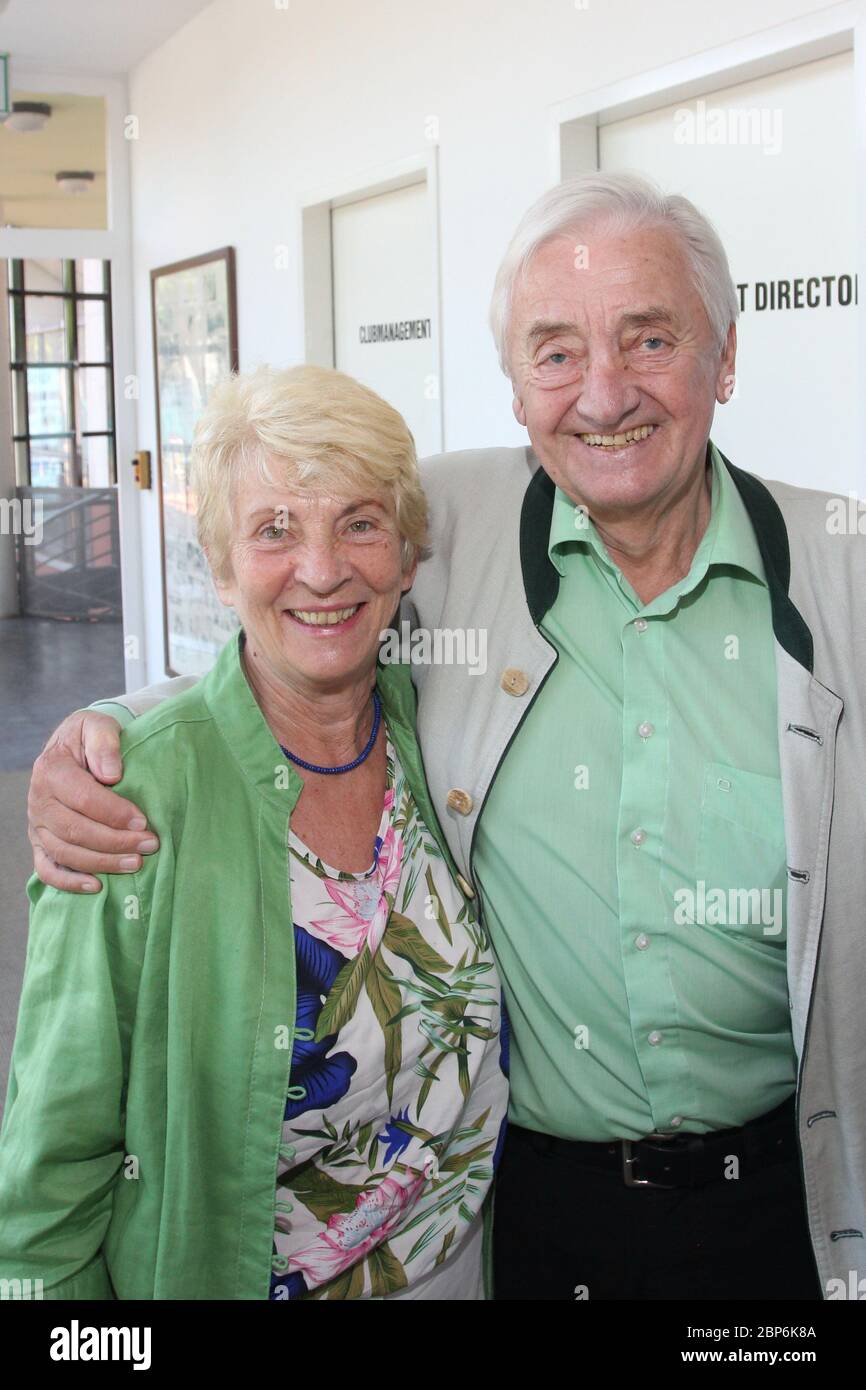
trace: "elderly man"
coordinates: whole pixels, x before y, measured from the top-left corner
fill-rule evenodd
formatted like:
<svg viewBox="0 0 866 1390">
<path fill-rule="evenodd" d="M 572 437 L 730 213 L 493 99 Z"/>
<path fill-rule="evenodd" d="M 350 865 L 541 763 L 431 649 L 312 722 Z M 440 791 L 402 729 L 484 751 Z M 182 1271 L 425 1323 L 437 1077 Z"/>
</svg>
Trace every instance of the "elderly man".
<svg viewBox="0 0 866 1390">
<path fill-rule="evenodd" d="M 711 226 L 684 197 L 667 197 L 637 177 L 594 175 L 569 181 L 541 197 L 519 225 L 496 279 L 491 324 L 532 448 L 473 451 L 429 460 L 424 475 L 434 514 L 434 554 L 420 569 L 407 614 L 420 629 L 483 630 L 489 645 L 485 674 L 446 664 L 418 665 L 419 729 L 432 795 L 467 885 L 479 894 L 503 976 L 513 1031 L 511 1125 L 496 1189 L 496 1296 L 507 1299 L 812 1299 L 849 1296 L 866 1272 L 866 962 L 863 768 L 866 764 L 866 651 L 858 621 L 866 577 L 863 540 L 828 533 L 825 495 L 758 479 L 727 462 L 709 439 L 715 404 L 729 399 L 735 366 L 737 301 L 723 248 Z M 101 715 L 77 713 L 63 724 L 37 763 L 31 796 L 37 872 L 56 887 L 83 888 L 83 873 L 132 868 L 148 844 L 128 824 L 139 811 L 92 781 L 118 778 L 116 728 Z M 122 720 L 182 686 L 171 683 L 113 706 Z"/>
</svg>

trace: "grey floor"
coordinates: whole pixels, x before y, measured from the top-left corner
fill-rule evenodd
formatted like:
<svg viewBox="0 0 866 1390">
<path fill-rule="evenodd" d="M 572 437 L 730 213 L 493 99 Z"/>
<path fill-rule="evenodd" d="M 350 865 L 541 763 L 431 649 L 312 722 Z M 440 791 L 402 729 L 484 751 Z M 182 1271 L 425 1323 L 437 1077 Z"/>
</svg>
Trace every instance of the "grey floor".
<svg viewBox="0 0 866 1390">
<path fill-rule="evenodd" d="M 95 623 L 26 618 L 0 619 L 0 1113 L 4 1102 L 25 957 L 28 917 L 25 884 L 33 868 L 26 828 L 26 798 L 31 766 L 52 730 L 67 713 L 98 698 L 120 693 L 124 687 L 122 624 L 117 622 Z"/>
</svg>

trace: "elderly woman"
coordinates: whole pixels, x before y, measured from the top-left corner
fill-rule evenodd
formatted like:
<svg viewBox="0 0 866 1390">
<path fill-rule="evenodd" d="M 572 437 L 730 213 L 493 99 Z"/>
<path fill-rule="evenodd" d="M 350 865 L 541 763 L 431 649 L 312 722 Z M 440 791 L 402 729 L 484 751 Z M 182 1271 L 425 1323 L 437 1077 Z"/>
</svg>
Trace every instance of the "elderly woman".
<svg viewBox="0 0 866 1390">
<path fill-rule="evenodd" d="M 242 623 L 203 682 L 137 720 L 124 734 L 122 792 L 146 799 L 162 848 L 133 876 L 104 877 L 98 896 L 70 895 L 30 879 L 31 919 L 28 956 L 0 1148 L 0 1276 L 41 1281 L 46 1299 L 483 1298 L 483 1227 L 506 1104 L 500 988 L 484 931 L 455 879 L 451 858 L 428 797 L 414 730 L 414 696 L 407 666 L 377 664 L 380 637 L 412 582 L 426 535 L 426 510 L 410 433 L 398 413 L 365 387 L 338 372 L 302 367 L 235 377 L 214 392 L 197 429 L 194 458 L 199 534 L 220 597 Z"/>
</svg>

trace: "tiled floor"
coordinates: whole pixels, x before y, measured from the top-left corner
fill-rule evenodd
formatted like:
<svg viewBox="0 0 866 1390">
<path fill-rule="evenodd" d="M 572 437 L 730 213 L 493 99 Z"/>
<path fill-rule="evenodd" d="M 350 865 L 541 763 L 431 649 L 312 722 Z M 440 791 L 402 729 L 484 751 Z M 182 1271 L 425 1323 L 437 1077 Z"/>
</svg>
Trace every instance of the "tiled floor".
<svg viewBox="0 0 866 1390">
<path fill-rule="evenodd" d="M 31 851 L 26 832 L 26 797 L 30 766 L 52 730 L 67 713 L 101 696 L 116 694 L 124 689 L 122 626 L 118 623 L 59 622 L 48 619 L 15 618 L 0 620 L 0 1112 L 4 1097 L 26 949 L 28 909 L 24 888 L 32 869 Z"/>
<path fill-rule="evenodd" d="M 67 713 L 100 697 L 112 696 L 124 690 L 123 639 L 120 622 L 65 622 L 48 619 L 19 617 L 0 619 L 0 772 L 30 767 L 51 731 Z"/>
</svg>

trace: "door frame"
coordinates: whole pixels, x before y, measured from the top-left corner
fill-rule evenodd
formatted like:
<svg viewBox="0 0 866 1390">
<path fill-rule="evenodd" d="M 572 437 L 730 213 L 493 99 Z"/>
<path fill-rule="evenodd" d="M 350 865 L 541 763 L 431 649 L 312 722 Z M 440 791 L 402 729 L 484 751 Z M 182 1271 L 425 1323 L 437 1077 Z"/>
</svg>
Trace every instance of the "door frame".
<svg viewBox="0 0 866 1390">
<path fill-rule="evenodd" d="M 304 337 L 305 361 L 327 367 L 335 367 L 335 343 L 333 289 L 332 209 L 388 192 L 422 183 L 426 186 L 431 237 L 431 271 L 434 289 L 433 304 L 435 319 L 435 356 L 438 391 L 438 451 L 445 449 L 442 355 L 443 332 L 442 317 L 438 144 L 431 140 L 426 149 L 403 159 L 345 174 L 324 185 L 306 190 L 299 198 L 300 291 Z"/>
</svg>

